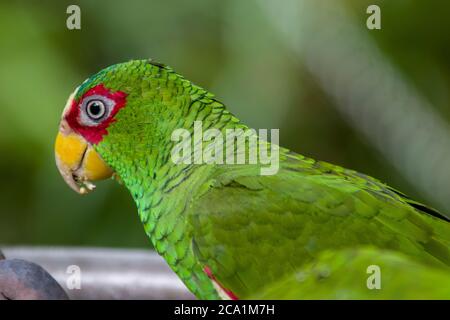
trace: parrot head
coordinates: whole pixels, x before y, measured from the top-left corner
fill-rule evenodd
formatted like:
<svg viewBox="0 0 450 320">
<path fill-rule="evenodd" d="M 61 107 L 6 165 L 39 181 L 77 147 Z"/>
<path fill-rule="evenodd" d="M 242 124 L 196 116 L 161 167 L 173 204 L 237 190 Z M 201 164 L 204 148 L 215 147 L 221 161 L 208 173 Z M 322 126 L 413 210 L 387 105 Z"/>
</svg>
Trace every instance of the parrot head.
<svg viewBox="0 0 450 320">
<path fill-rule="evenodd" d="M 139 161 L 154 149 L 161 150 L 162 141 L 159 145 L 155 142 L 162 134 L 166 135 L 169 130 L 164 122 L 162 113 L 171 113 L 182 112 L 176 108 L 180 99 L 180 86 L 167 84 L 170 82 L 185 81 L 168 68 L 148 60 L 136 60 L 109 66 L 85 81 L 70 95 L 63 112 L 55 144 L 55 156 L 58 169 L 67 184 L 78 193 L 85 194 L 95 188 L 93 182 L 111 177 L 126 166 L 140 167 Z"/>
<path fill-rule="evenodd" d="M 126 103 L 126 94 L 120 91 L 113 93 L 102 84 L 98 84 L 90 88 L 83 93 L 79 94 L 80 87 L 69 97 L 61 119 L 59 130 L 55 144 L 55 157 L 57 166 L 66 183 L 74 190 L 80 194 L 84 194 L 94 189 L 94 185 L 91 181 L 99 180 L 111 177 L 113 170 L 109 167 L 95 150 L 94 145 L 100 143 L 108 133 L 108 129 L 114 120 L 117 113 Z"/>
</svg>

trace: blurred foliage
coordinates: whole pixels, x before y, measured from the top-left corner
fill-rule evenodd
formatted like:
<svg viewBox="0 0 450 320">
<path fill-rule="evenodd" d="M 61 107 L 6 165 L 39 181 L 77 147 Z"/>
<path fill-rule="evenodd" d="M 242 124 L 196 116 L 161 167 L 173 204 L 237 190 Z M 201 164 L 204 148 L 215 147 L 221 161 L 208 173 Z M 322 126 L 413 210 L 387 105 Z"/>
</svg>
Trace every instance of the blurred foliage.
<svg viewBox="0 0 450 320">
<path fill-rule="evenodd" d="M 107 246 L 149 246 L 132 201 L 126 190 L 112 181 L 100 183 L 95 193 L 81 197 L 66 187 L 54 164 L 53 145 L 59 119 L 67 98 L 77 85 L 93 73 L 111 64 L 135 58 L 150 57 L 169 65 L 189 79 L 215 93 L 240 118 L 254 128 L 280 128 L 281 144 L 303 154 L 368 173 L 424 201 L 429 202 L 401 177 L 338 113 L 329 99 L 282 41 L 258 6 L 257 1 L 165 1 L 159 0 L 87 1 L 1 1 L 0 7 L 0 243 Z M 385 54 L 432 104 L 444 118 L 450 119 L 449 87 L 450 83 L 449 3 L 438 1 L 401 0 L 385 1 L 348 0 L 341 2 L 365 31 L 366 9 L 369 4 L 378 3 L 382 8 L 382 30 L 366 32 L 367 37 L 372 37 Z M 66 7 L 76 3 L 81 7 L 82 30 L 66 29 Z M 334 28 L 331 24 L 322 28 Z"/>
</svg>

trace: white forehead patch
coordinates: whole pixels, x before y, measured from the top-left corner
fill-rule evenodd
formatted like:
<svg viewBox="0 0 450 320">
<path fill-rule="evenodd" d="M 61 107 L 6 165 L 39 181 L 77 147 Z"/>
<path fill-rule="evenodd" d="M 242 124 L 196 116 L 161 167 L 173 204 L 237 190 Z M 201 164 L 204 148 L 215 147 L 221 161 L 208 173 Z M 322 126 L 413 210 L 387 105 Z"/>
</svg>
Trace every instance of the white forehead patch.
<svg viewBox="0 0 450 320">
<path fill-rule="evenodd" d="M 62 114 L 62 117 L 64 117 L 69 110 L 72 104 L 73 99 L 79 87 L 77 87 L 70 95 L 67 101 Z"/>
</svg>

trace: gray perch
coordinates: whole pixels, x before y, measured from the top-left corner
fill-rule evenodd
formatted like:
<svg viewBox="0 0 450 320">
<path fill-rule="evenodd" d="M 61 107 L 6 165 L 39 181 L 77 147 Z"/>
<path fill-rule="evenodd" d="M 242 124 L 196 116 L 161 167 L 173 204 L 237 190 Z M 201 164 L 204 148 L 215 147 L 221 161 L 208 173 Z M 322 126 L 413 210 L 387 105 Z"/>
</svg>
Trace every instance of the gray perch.
<svg viewBox="0 0 450 320">
<path fill-rule="evenodd" d="M 0 262 L 0 300 L 67 300 L 68 297 L 64 290 L 46 270 L 34 263 L 19 259 L 2 259 Z"/>
<path fill-rule="evenodd" d="M 9 261 L 13 259 L 21 259 L 32 262 L 47 270 L 66 292 L 70 299 L 195 299 L 192 295 L 159 255 L 149 250 L 104 249 L 96 248 L 76 248 L 56 247 L 52 248 L 36 247 L 2 247 L 4 255 Z M 80 271 L 80 289 L 76 288 L 78 284 L 77 277 L 78 271 Z"/>
</svg>

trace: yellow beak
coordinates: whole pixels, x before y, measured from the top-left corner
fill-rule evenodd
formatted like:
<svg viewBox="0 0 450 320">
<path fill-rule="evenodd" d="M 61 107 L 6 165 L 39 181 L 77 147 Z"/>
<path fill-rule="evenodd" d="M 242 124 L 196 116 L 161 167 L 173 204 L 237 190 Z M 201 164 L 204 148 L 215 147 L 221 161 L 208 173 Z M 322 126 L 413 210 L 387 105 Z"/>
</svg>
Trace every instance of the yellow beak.
<svg viewBox="0 0 450 320">
<path fill-rule="evenodd" d="M 71 188 L 80 194 L 85 194 L 93 190 L 96 186 L 91 182 L 111 177 L 113 173 L 112 169 L 108 166 L 93 148 L 83 137 L 73 132 L 63 120 L 55 143 L 55 158 L 58 169 L 65 181 Z"/>
</svg>

